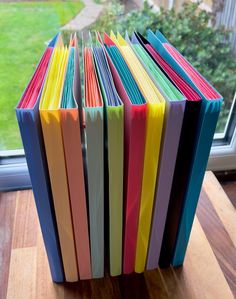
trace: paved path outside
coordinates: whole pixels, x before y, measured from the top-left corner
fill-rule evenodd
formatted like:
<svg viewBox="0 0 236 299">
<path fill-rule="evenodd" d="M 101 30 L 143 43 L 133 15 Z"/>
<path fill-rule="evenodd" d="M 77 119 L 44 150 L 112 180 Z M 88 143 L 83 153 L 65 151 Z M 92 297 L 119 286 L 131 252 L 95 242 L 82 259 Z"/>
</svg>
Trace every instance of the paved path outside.
<svg viewBox="0 0 236 299">
<path fill-rule="evenodd" d="M 104 7 L 102 4 L 97 4 L 91 0 L 83 0 L 85 6 L 76 17 L 69 22 L 60 29 L 72 30 L 70 31 L 76 31 L 81 30 L 89 26 L 96 21 L 99 16 L 101 13 Z"/>
</svg>

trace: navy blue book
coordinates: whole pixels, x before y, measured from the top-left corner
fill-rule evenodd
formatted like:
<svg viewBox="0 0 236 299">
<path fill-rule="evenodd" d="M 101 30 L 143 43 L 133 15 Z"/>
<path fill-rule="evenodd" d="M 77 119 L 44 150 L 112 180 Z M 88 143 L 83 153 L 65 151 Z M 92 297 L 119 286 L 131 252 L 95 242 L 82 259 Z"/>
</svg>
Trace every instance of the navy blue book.
<svg viewBox="0 0 236 299">
<path fill-rule="evenodd" d="M 52 56 L 54 47 L 58 39 L 59 35 L 58 33 L 49 44 L 44 53 L 28 85 L 23 94 L 21 99 L 16 108 L 16 113 L 22 140 L 31 181 L 38 215 L 44 242 L 47 254 L 52 277 L 53 281 L 58 283 L 64 281 L 64 273 L 56 222 L 49 177 L 41 125 L 39 114 L 39 101 L 41 92 L 44 82 L 45 75 Z"/>
</svg>

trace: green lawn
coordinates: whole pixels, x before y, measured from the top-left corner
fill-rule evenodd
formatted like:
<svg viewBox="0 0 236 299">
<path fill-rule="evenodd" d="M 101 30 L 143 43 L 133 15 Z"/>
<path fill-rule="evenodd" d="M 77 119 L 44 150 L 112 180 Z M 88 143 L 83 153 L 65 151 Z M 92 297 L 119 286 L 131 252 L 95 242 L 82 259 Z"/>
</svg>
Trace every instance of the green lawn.
<svg viewBox="0 0 236 299">
<path fill-rule="evenodd" d="M 22 147 L 15 115 L 15 107 L 26 85 L 40 58 L 45 47 L 45 43 L 53 37 L 59 28 L 75 16 L 83 7 L 83 3 L 79 1 L 65 1 L 61 2 L 34 2 L 0 3 L 0 150 L 21 148 Z"/>
</svg>

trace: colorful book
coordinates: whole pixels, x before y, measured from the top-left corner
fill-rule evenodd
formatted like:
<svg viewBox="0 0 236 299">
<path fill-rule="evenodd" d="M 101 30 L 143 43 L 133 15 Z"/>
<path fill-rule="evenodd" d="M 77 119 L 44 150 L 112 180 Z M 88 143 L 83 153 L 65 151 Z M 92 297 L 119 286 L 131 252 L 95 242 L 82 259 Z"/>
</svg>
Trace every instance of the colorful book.
<svg viewBox="0 0 236 299">
<path fill-rule="evenodd" d="M 64 282 L 64 273 L 56 221 L 50 182 L 47 164 L 41 125 L 39 114 L 39 102 L 44 82 L 53 52 L 59 36 L 59 33 L 49 44 L 44 53 L 28 85 L 23 94 L 21 99 L 16 108 L 16 112 L 26 159 L 30 176 L 38 215 L 41 229 L 48 259 L 51 273 L 53 281 L 58 282 Z"/>
<path fill-rule="evenodd" d="M 149 248 L 148 253 L 149 259 L 146 263 L 146 269 L 152 269 L 157 268 L 158 262 L 163 236 L 166 218 L 169 202 L 172 183 L 175 167 L 183 120 L 186 102 L 184 95 L 177 89 L 152 57 L 145 45 L 145 39 L 140 35 L 134 32 L 132 39 L 133 47 L 148 72 L 161 92 L 165 99 L 166 105 L 161 148 L 162 146 L 159 162 L 159 167 L 157 177 L 155 195 L 155 199 L 152 218 L 152 228 L 150 233 Z M 152 263 L 150 265 L 150 259 L 152 259 Z"/>
<path fill-rule="evenodd" d="M 105 120 L 105 125 L 106 129 L 105 133 L 105 137 L 107 148 L 107 156 L 104 158 L 107 160 L 109 181 L 108 182 L 109 214 L 109 248 L 110 274 L 113 276 L 122 274 L 122 241 L 123 219 L 123 166 L 124 130 L 124 105 L 115 87 L 105 53 L 100 43 L 98 42 L 92 47 L 96 70 L 98 79 L 105 106 L 106 115 Z"/>
<path fill-rule="evenodd" d="M 60 113 L 63 84 L 65 78 L 66 68 L 68 60 L 68 49 L 60 42 L 55 48 L 43 89 L 40 101 L 39 109 L 45 146 L 50 179 L 52 190 L 54 204 L 57 223 L 61 249 L 66 281 L 72 282 L 78 280 L 78 276 L 73 228 L 71 213 L 69 193 L 67 181 L 67 176 L 63 142 L 61 126 L 61 113 Z"/>
<path fill-rule="evenodd" d="M 135 272 L 139 273 L 144 271 L 146 259 L 145 259 L 148 248 L 149 236 L 151 226 L 152 212 L 154 198 L 156 179 L 161 143 L 162 131 L 164 119 L 165 106 L 165 102 L 164 98 L 136 56 L 132 49 L 119 33 L 116 38 L 113 33 L 111 37 L 116 44 L 126 62 L 146 100 L 147 104 L 147 112 L 146 135 L 145 149 L 143 173 L 141 197 L 137 240 L 135 262 Z"/>
<path fill-rule="evenodd" d="M 135 258 L 138 224 L 142 182 L 144 156 L 145 142 L 146 118 L 146 102 L 124 59 L 113 41 L 109 37 L 108 35 L 104 34 L 105 51 L 116 88 L 124 104 L 125 137 L 124 140 L 124 215 L 123 258 L 123 273 L 128 274 L 134 271 L 135 263 Z"/>
<path fill-rule="evenodd" d="M 103 101 L 96 73 L 92 49 L 89 47 L 84 47 L 83 52 L 84 78 L 84 100 L 83 105 L 85 112 L 85 118 L 84 123 L 85 127 L 84 134 L 84 139 L 86 150 L 86 171 L 88 196 L 89 216 L 90 242 L 91 254 L 92 276 L 94 278 L 104 277 L 104 122 L 103 124 L 104 114 L 103 110 L 104 108 Z"/>
<path fill-rule="evenodd" d="M 70 198 L 74 237 L 76 250 L 78 271 L 80 279 L 88 279 L 92 278 L 91 270 L 90 251 L 89 237 L 87 215 L 86 197 L 85 188 L 83 162 L 82 151 L 81 134 L 82 118 L 81 120 L 82 110 L 81 88 L 80 75 L 79 55 L 76 35 L 70 42 L 69 54 L 60 107 L 60 118 L 66 166 L 69 192 Z"/>
</svg>

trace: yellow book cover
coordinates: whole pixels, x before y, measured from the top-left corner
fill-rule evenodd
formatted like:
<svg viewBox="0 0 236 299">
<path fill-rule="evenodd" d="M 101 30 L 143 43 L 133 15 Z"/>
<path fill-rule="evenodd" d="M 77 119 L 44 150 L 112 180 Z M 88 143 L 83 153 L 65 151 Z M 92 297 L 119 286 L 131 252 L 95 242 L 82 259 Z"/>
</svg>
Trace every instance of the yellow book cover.
<svg viewBox="0 0 236 299">
<path fill-rule="evenodd" d="M 45 146 L 47 160 L 52 191 L 58 230 L 65 276 L 66 281 L 72 282 L 78 280 L 78 275 L 74 239 L 69 196 L 65 161 L 63 143 L 60 119 L 60 104 L 62 91 L 66 69 L 68 58 L 68 49 L 61 44 L 58 44 L 54 51 L 49 70 L 47 75 L 40 102 L 40 116 Z"/>
</svg>

